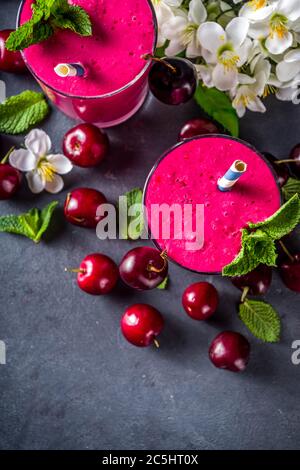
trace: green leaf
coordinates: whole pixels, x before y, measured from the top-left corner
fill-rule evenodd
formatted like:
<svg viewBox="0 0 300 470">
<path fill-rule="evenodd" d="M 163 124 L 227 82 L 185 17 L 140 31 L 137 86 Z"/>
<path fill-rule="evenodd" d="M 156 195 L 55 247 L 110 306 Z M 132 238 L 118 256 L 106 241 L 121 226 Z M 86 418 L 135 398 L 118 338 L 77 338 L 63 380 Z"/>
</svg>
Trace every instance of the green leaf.
<svg viewBox="0 0 300 470">
<path fill-rule="evenodd" d="M 121 210 L 123 214 L 126 210 L 127 218 L 121 217 L 121 221 L 119 229 L 122 239 L 127 239 L 136 240 L 140 237 L 142 233 L 144 228 L 143 209 L 142 203 L 143 199 L 143 193 L 142 189 L 138 188 L 134 188 L 123 196 L 126 200 L 125 204 L 119 205 L 119 213 Z M 131 210 L 133 212 L 130 214 Z"/>
<path fill-rule="evenodd" d="M 236 258 L 229 264 L 223 268 L 222 273 L 223 276 L 238 276 L 246 274 L 254 270 L 261 262 L 257 257 L 251 256 L 243 246 Z"/>
<path fill-rule="evenodd" d="M 168 286 L 169 282 L 169 276 L 167 275 L 163 281 L 157 286 L 157 289 L 164 290 L 166 290 Z"/>
<path fill-rule="evenodd" d="M 33 126 L 45 119 L 49 112 L 49 107 L 45 99 L 43 94 L 27 90 L 18 95 L 10 97 L 0 105 L 0 132 L 8 134 L 19 134 L 28 131 Z"/>
<path fill-rule="evenodd" d="M 215 88 L 209 88 L 205 87 L 202 83 L 199 83 L 194 97 L 196 101 L 206 113 L 216 121 L 220 123 L 224 128 L 230 132 L 232 136 L 239 136 L 239 122 L 238 117 L 227 94 L 218 90 Z"/>
<path fill-rule="evenodd" d="M 37 0 L 32 6 L 33 15 L 30 19 L 10 34 L 6 42 L 7 49 L 11 51 L 22 50 L 32 45 L 46 40 L 53 35 L 56 29 L 70 29 L 76 33 L 83 36 L 90 36 L 92 33 L 92 27 L 90 18 L 85 10 L 78 6 L 70 5 L 67 0 Z"/>
<path fill-rule="evenodd" d="M 0 216 L 0 232 L 5 232 L 17 234 L 22 235 L 33 240 L 36 244 L 40 241 L 42 236 L 47 229 L 51 221 L 52 215 L 55 209 L 58 204 L 58 201 L 53 201 L 42 210 L 34 208 L 26 213 L 20 215 L 16 215 Z"/>
<path fill-rule="evenodd" d="M 92 26 L 91 21 L 87 13 L 83 9 L 78 6 L 70 6 L 68 10 L 53 19 L 53 24 L 57 27 L 63 29 L 69 29 L 78 34 L 84 36 L 92 36 Z"/>
<path fill-rule="evenodd" d="M 284 197 L 285 201 L 287 201 L 292 198 L 295 194 L 299 194 L 297 195 L 300 196 L 300 180 L 295 178 L 290 177 L 286 183 L 282 188 L 282 190 Z"/>
<path fill-rule="evenodd" d="M 270 217 L 263 222 L 255 223 L 250 223 L 248 224 L 251 229 L 255 229 L 259 228 L 265 232 L 270 237 L 274 240 L 278 240 L 288 234 L 299 224 L 300 220 L 300 200 L 298 194 L 295 194 L 292 198 L 287 201 L 281 208 Z"/>
<path fill-rule="evenodd" d="M 265 302 L 246 299 L 245 303 L 240 304 L 239 311 L 239 316 L 240 318 L 251 332 L 255 336 L 265 342 L 271 342 L 271 343 L 279 341 L 281 326 L 280 319 L 277 313 L 272 306 Z"/>
</svg>

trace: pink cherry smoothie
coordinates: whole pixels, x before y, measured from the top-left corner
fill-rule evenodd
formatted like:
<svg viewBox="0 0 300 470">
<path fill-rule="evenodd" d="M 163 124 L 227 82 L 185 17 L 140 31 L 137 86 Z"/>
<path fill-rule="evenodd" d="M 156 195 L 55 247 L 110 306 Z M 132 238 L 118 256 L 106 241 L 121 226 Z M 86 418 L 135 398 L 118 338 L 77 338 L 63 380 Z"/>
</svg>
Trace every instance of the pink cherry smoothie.
<svg viewBox="0 0 300 470">
<path fill-rule="evenodd" d="M 241 247 L 241 229 L 246 227 L 248 222 L 254 222 L 263 221 L 274 213 L 280 207 L 281 201 L 280 192 L 273 172 L 261 155 L 248 145 L 238 140 L 223 136 L 214 135 L 196 138 L 182 143 L 174 147 L 161 158 L 150 174 L 144 191 L 144 200 L 148 213 L 148 221 L 150 233 L 155 221 L 151 214 L 151 206 L 164 204 L 171 205 L 178 204 L 183 208 L 184 204 L 203 204 L 204 240 L 202 247 L 194 250 L 187 249 L 187 241 L 191 241 L 194 236 L 193 232 L 187 233 L 183 230 L 182 239 L 177 239 L 171 229 L 171 239 L 164 239 L 162 235 L 162 226 L 171 223 L 171 228 L 173 214 L 164 219 L 163 224 L 159 226 L 159 231 L 155 241 L 162 250 L 166 249 L 170 259 L 189 269 L 199 272 L 208 273 L 218 273 L 236 257 Z M 243 160 L 247 165 L 247 170 L 229 192 L 221 192 L 217 186 L 218 179 L 224 175 L 235 160 Z M 196 227 L 196 211 L 192 210 L 192 227 Z"/>
<path fill-rule="evenodd" d="M 69 0 L 70 4 L 78 5 L 85 9 L 90 16 L 93 28 L 93 35 L 89 37 L 82 37 L 68 30 L 59 30 L 48 40 L 25 49 L 24 57 L 28 66 L 50 97 L 61 109 L 72 117 L 103 124 L 121 120 L 134 112 L 142 103 L 147 92 L 147 74 L 149 66 L 141 56 L 147 53 L 152 53 L 155 47 L 156 35 L 156 28 L 154 15 L 150 0 Z M 81 63 L 86 70 L 86 77 L 71 77 L 61 78 L 55 73 L 54 68 L 58 63 Z M 32 14 L 31 6 L 34 0 L 24 0 L 20 15 L 20 24 L 31 18 Z M 129 84 L 133 85 L 124 90 Z"/>
</svg>

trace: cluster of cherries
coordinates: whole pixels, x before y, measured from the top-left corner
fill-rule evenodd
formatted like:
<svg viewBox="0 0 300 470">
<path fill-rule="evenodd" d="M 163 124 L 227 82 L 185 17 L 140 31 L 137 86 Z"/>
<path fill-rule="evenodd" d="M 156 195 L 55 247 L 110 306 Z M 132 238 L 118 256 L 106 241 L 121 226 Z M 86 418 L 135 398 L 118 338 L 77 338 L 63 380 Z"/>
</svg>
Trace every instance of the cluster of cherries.
<svg viewBox="0 0 300 470">
<path fill-rule="evenodd" d="M 93 253 L 85 257 L 78 268 L 68 270 L 77 273 L 78 286 L 90 295 L 103 295 L 111 292 L 120 278 L 133 289 L 141 291 L 157 288 L 168 275 L 168 263 L 166 253 L 150 247 L 139 247 L 131 250 L 124 256 L 119 266 L 108 256 L 98 253 Z M 149 76 L 149 85 L 152 92 L 159 100 L 167 104 L 179 104 L 188 101 L 194 94 L 197 84 L 196 72 L 191 62 L 184 59 L 173 58 L 156 61 L 154 57 L 147 57 L 154 61 Z M 70 129 L 63 138 L 63 153 L 78 167 L 93 167 L 101 163 L 109 150 L 109 142 L 106 134 L 92 124 L 85 123 Z M 131 343 L 140 347 L 158 344 L 157 338 L 164 326 L 164 320 L 160 312 L 151 305 L 143 304 L 136 304 L 127 308 L 121 319 L 121 329 L 125 338 Z M 209 349 L 209 357 L 216 367 L 238 372 L 245 369 L 250 356 L 250 344 L 243 335 L 232 331 L 224 331 L 213 340 Z M 98 214 L 98 207 L 107 202 L 106 198 L 100 191 L 90 188 L 77 188 L 68 194 L 64 206 L 64 213 L 67 220 L 75 225 L 94 229 L 102 218 Z M 219 302 L 218 292 L 213 285 L 207 282 L 197 282 L 186 288 L 182 296 L 182 304 L 186 313 L 194 320 L 208 320 L 215 312 Z M 243 291 L 247 289 L 248 295 L 264 295 L 271 284 L 272 274 L 271 268 L 261 265 L 251 273 L 231 279 L 234 285 Z M 0 165 L 0 200 L 11 198 L 20 187 L 22 177 L 20 172 L 8 164 L 6 156 Z M 293 163 L 293 172 L 300 177 L 300 144 L 292 149 L 289 160 L 279 161 L 269 153 L 264 154 L 273 167 L 281 187 L 285 184 L 290 174 L 289 169 L 284 163 Z M 26 68 L 20 53 L 7 51 L 4 43 L 12 30 L 2 30 L 0 34 L 0 70 L 11 72 L 23 72 Z M 300 254 L 291 255 L 286 251 L 287 259 L 280 265 L 280 272 L 284 282 L 290 289 L 300 292 Z M 221 132 L 214 123 L 206 119 L 197 118 L 187 122 L 181 130 L 178 139 L 182 140 L 200 135 Z"/>
</svg>

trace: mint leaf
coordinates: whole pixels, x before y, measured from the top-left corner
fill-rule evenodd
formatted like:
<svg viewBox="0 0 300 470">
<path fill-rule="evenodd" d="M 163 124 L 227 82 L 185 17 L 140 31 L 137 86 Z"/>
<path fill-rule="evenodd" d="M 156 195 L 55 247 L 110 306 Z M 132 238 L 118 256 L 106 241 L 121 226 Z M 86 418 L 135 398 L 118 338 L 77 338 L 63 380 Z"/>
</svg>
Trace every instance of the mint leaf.
<svg viewBox="0 0 300 470">
<path fill-rule="evenodd" d="M 33 126 L 37 124 L 45 118 L 49 112 L 49 107 L 43 94 L 27 90 L 15 96 L 13 96 L 4 101 L 0 106 L 0 132 L 8 134 L 19 134 L 28 131 Z"/>
<path fill-rule="evenodd" d="M 251 229 L 259 228 L 269 235 L 268 236 L 275 240 L 278 240 L 288 234 L 299 224 L 300 220 L 300 200 L 298 194 L 295 194 L 292 198 L 287 201 L 281 208 L 270 217 L 263 222 L 255 223 L 250 223 L 248 224 Z"/>
<path fill-rule="evenodd" d="M 126 197 L 125 206 L 123 204 L 119 205 L 119 213 L 121 210 L 123 214 L 127 213 L 127 217 L 121 217 L 120 225 L 119 229 L 122 239 L 127 239 L 136 240 L 140 237 L 142 233 L 144 228 L 143 211 L 142 200 L 143 202 L 143 190 L 139 188 L 135 188 L 130 191 L 126 193 L 123 197 Z"/>
<path fill-rule="evenodd" d="M 70 6 L 67 11 L 63 13 L 58 16 L 53 18 L 53 23 L 56 27 L 64 29 L 69 29 L 78 34 L 82 36 L 92 36 L 92 26 L 91 21 L 87 13 L 83 9 L 78 6 Z"/>
<path fill-rule="evenodd" d="M 280 319 L 277 313 L 272 306 L 265 302 L 246 299 L 245 303 L 240 304 L 239 311 L 239 317 L 251 332 L 255 336 L 265 342 L 275 342 L 279 341 L 281 328 Z"/>
<path fill-rule="evenodd" d="M 157 286 L 157 289 L 164 290 L 166 290 L 168 286 L 169 282 L 169 276 L 167 275 L 163 281 Z"/>
<path fill-rule="evenodd" d="M 229 98 L 226 93 L 220 91 L 215 88 L 209 88 L 205 87 L 202 83 L 199 83 L 194 97 L 196 101 L 206 113 L 216 121 L 220 123 L 224 128 L 230 132 L 232 136 L 239 136 L 239 121 L 236 113 Z"/>
<path fill-rule="evenodd" d="M 42 236 L 47 229 L 50 223 L 53 213 L 55 209 L 58 204 L 58 201 L 54 201 L 46 206 L 42 211 L 38 209 L 34 208 L 26 213 L 20 215 L 16 215 L 0 216 L 0 232 L 5 232 L 17 234 L 22 235 L 33 240 L 36 244 L 40 241 Z"/>
<path fill-rule="evenodd" d="M 33 13 L 31 19 L 22 25 L 15 31 L 11 33 L 6 42 L 6 48 L 11 51 L 22 50 L 32 45 L 46 40 L 53 35 L 56 29 L 69 29 L 82 36 L 90 36 L 92 33 L 92 27 L 90 18 L 86 11 L 81 7 L 69 4 L 67 0 L 37 0 L 32 6 Z"/>
<path fill-rule="evenodd" d="M 282 192 L 285 200 L 287 201 L 293 197 L 296 193 L 300 198 L 300 180 L 290 177 L 286 183 L 282 188 Z"/>
<path fill-rule="evenodd" d="M 259 258 L 251 255 L 243 246 L 236 258 L 229 264 L 223 268 L 222 273 L 223 276 L 240 276 L 252 271 L 258 266 L 261 262 Z"/>
</svg>

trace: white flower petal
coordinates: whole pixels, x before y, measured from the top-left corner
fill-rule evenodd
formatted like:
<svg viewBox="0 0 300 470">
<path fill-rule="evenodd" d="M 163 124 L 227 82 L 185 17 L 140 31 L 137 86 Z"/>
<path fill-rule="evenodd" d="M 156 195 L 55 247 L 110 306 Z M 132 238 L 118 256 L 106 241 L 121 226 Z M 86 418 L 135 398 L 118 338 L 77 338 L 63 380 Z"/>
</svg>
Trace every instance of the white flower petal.
<svg viewBox="0 0 300 470">
<path fill-rule="evenodd" d="M 238 73 L 238 80 L 239 84 L 245 85 L 252 84 L 256 82 L 256 79 L 253 77 L 246 75 L 247 74 Z"/>
<path fill-rule="evenodd" d="M 178 54 L 184 50 L 185 48 L 185 46 L 178 40 L 171 40 L 168 46 L 165 50 L 165 53 L 167 57 L 172 57 Z"/>
<path fill-rule="evenodd" d="M 272 54 L 276 55 L 284 53 L 288 48 L 292 46 L 293 41 L 293 37 L 291 33 L 287 32 L 282 38 L 279 38 L 278 35 L 274 35 L 273 37 L 269 36 L 266 40 L 265 45 L 268 50 Z"/>
<path fill-rule="evenodd" d="M 205 7 L 202 2 L 202 0 L 191 0 L 190 4 L 189 5 L 189 10 L 188 17 L 189 21 L 198 25 L 199 25 L 205 21 L 206 21 L 207 17 L 207 12 Z"/>
<path fill-rule="evenodd" d="M 223 91 L 227 91 L 236 86 L 237 86 L 238 82 L 238 72 L 235 68 L 227 70 L 223 65 L 219 64 L 214 68 L 212 76 L 214 84 L 219 90 Z"/>
<path fill-rule="evenodd" d="M 198 42 L 196 35 L 194 35 L 192 40 L 188 45 L 186 51 L 186 57 L 191 58 L 195 58 L 200 56 L 201 54 L 201 47 Z"/>
<path fill-rule="evenodd" d="M 182 4 L 183 0 L 164 0 L 166 4 L 170 5 L 169 6 L 178 8 Z"/>
<path fill-rule="evenodd" d="M 216 53 L 220 46 L 226 42 L 226 34 L 223 28 L 218 24 L 214 22 L 206 22 L 201 25 L 197 31 L 197 35 L 199 42 L 204 49 L 206 49 L 212 53 Z"/>
<path fill-rule="evenodd" d="M 292 80 L 300 71 L 300 61 L 298 62 L 286 62 L 284 61 L 279 63 L 276 67 L 276 72 L 278 79 L 282 82 L 286 82 Z"/>
<path fill-rule="evenodd" d="M 36 168 L 37 163 L 37 159 L 35 155 L 30 151 L 26 149 L 17 149 L 19 150 L 15 150 L 10 154 L 9 159 L 9 161 L 10 165 L 16 168 L 21 171 L 30 171 Z"/>
<path fill-rule="evenodd" d="M 276 7 L 275 3 L 271 5 L 265 7 L 259 8 L 253 8 L 251 4 L 248 1 L 241 9 L 239 13 L 239 17 L 244 17 L 248 19 L 252 22 L 266 20 L 272 14 Z"/>
<path fill-rule="evenodd" d="M 41 192 L 45 189 L 45 183 L 37 171 L 31 171 L 26 174 L 26 178 L 28 183 L 29 188 L 33 193 L 37 194 Z"/>
<path fill-rule="evenodd" d="M 53 180 L 50 182 L 47 181 L 45 184 L 45 190 L 49 192 L 55 194 L 59 192 L 63 189 L 64 185 L 64 181 L 63 181 L 62 177 L 57 174 L 53 175 Z"/>
<path fill-rule="evenodd" d="M 279 4 L 277 8 L 279 12 L 287 16 L 290 21 L 296 21 L 300 16 L 300 4 L 299 0 L 280 0 Z"/>
<path fill-rule="evenodd" d="M 47 157 L 47 161 L 52 164 L 55 168 L 55 172 L 62 175 L 68 173 L 72 170 L 73 166 L 69 159 L 65 156 L 61 154 L 57 154 L 53 155 L 48 155 Z"/>
<path fill-rule="evenodd" d="M 229 38 L 233 43 L 235 46 L 239 47 L 243 43 L 246 38 L 248 32 L 249 26 L 249 22 L 246 18 L 236 17 L 230 21 L 226 28 L 226 32 Z"/>
<path fill-rule="evenodd" d="M 40 157 L 44 156 L 50 151 L 51 147 L 51 142 L 50 138 L 46 133 L 46 132 L 40 129 L 34 129 L 26 136 L 25 140 L 25 144 L 26 148 L 32 152 L 32 153 L 38 157 Z"/>
<path fill-rule="evenodd" d="M 291 101 L 296 98 L 298 97 L 298 89 L 294 87 L 289 87 L 287 88 L 283 88 L 279 89 L 276 93 L 276 98 L 282 101 Z"/>
<path fill-rule="evenodd" d="M 4 81 L 2 80 L 0 80 L 0 104 L 4 102 L 6 99 L 6 85 Z"/>
<path fill-rule="evenodd" d="M 262 22 L 259 22 L 255 23 L 250 23 L 248 31 L 248 36 L 254 39 L 256 39 L 260 40 L 267 37 L 269 34 L 269 27 L 268 23 Z"/>
<path fill-rule="evenodd" d="M 266 112 L 266 108 L 262 102 L 257 96 L 254 100 L 250 100 L 247 107 L 248 107 L 248 109 L 254 112 L 258 112 L 262 113 Z"/>
<path fill-rule="evenodd" d="M 291 62 L 300 61 L 300 49 L 296 49 L 289 51 L 284 57 L 284 61 L 287 62 Z"/>
<path fill-rule="evenodd" d="M 202 49 L 202 55 L 204 59 L 207 64 L 214 64 L 214 66 L 217 62 L 217 55 L 216 53 L 212 53 L 209 51 L 203 48 Z"/>
<path fill-rule="evenodd" d="M 237 53 L 239 57 L 239 62 L 238 60 L 237 66 L 240 67 L 246 63 L 248 59 L 250 48 L 251 50 L 252 45 L 251 40 L 248 38 L 247 37 L 243 44 L 239 47 L 236 48 L 236 53 Z"/>
<path fill-rule="evenodd" d="M 210 88 L 214 86 L 212 78 L 212 68 L 204 65 L 195 65 L 197 72 L 199 80 L 200 79 L 203 81 L 204 85 Z"/>
<path fill-rule="evenodd" d="M 173 39 L 178 40 L 178 36 L 183 32 L 186 27 L 188 23 L 188 19 L 181 16 L 175 16 L 161 26 L 161 31 L 162 35 L 166 37 L 167 39 L 171 40 Z"/>
</svg>

